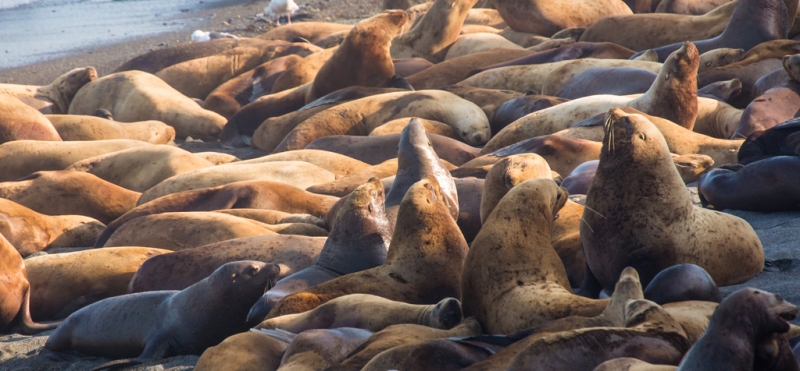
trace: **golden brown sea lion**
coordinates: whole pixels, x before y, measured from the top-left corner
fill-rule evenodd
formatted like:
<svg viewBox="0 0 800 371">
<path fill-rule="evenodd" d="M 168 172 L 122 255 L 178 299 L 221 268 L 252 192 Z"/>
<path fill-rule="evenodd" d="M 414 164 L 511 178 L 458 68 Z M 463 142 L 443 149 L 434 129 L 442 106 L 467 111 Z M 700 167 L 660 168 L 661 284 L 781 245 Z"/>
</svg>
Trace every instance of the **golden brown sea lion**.
<svg viewBox="0 0 800 371">
<path fill-rule="evenodd" d="M 448 60 L 470 54 L 499 48 L 508 49 L 515 49 L 520 50 L 524 48 L 499 35 L 491 33 L 473 33 L 459 36 L 449 49 L 443 60 Z"/>
<path fill-rule="evenodd" d="M 194 368 L 197 371 L 214 371 L 224 369 L 234 371 L 246 371 L 275 370 L 279 367 L 282 356 L 289 344 L 265 335 L 253 332 L 244 332 L 229 337 L 216 346 L 210 347 L 200 356 Z"/>
<path fill-rule="evenodd" d="M 78 115 L 46 115 L 47 119 L 51 122 L 64 141 L 87 141 L 102 140 L 125 139 L 138 140 L 155 144 L 165 144 L 172 143 L 175 138 L 175 129 L 159 121 L 152 120 L 127 123 L 118 122 L 94 116 Z"/>
<path fill-rule="evenodd" d="M 576 27 L 588 27 L 599 20 L 609 16 L 628 15 L 632 14 L 631 10 L 622 0 L 609 0 L 600 2 L 590 1 L 569 1 L 558 5 L 541 0 L 515 0 L 513 1 L 493 1 L 494 5 L 511 28 L 517 31 L 533 33 L 546 36 L 550 36 L 564 29 Z"/>
<path fill-rule="evenodd" d="M 299 150 L 289 151 L 237 162 L 240 165 L 287 161 L 300 161 L 309 163 L 320 167 L 333 173 L 337 176 L 343 176 L 363 170 L 369 167 L 369 165 L 358 160 L 337 153 L 326 151 L 310 149 L 303 149 Z"/>
<path fill-rule="evenodd" d="M 392 41 L 390 50 L 393 58 L 403 58 L 422 57 L 434 63 L 441 62 L 444 58 L 448 48 L 454 43 L 459 36 L 461 29 L 470 10 L 479 0 L 436 0 L 418 22 L 406 33 L 397 37 Z"/>
<path fill-rule="evenodd" d="M 342 31 L 348 31 L 354 26 L 329 22 L 303 22 L 292 24 L 274 28 L 268 32 L 256 37 L 259 39 L 270 40 L 281 40 L 290 41 L 297 38 L 302 38 L 308 40 L 313 43 L 318 41 L 326 37 L 332 33 Z"/>
<path fill-rule="evenodd" d="M 226 121 L 223 117 L 211 111 L 205 110 L 192 100 L 182 94 L 154 75 L 139 71 L 129 71 L 108 75 L 88 84 L 78 92 L 70 105 L 68 113 L 89 115 L 97 109 L 102 108 L 109 110 L 116 121 L 129 122 L 152 120 L 161 121 L 175 128 L 177 137 L 182 139 L 190 136 L 196 139 L 209 140 L 218 139 Z"/>
<path fill-rule="evenodd" d="M 0 143 L 3 143 L 18 140 L 62 141 L 62 139 L 57 131 L 45 116 L 40 112 L 24 103 L 14 96 L 5 94 L 0 94 Z"/>
<path fill-rule="evenodd" d="M 8 94 L 13 95 L 27 104 L 43 113 L 52 114 L 66 114 L 72 100 L 78 91 L 86 84 L 97 79 L 97 72 L 94 67 L 75 68 L 57 78 L 50 84 L 45 86 L 15 85 L 17 84 L 0 84 L 0 94 Z"/>
<path fill-rule="evenodd" d="M 354 190 L 374 177 L 380 179 L 386 178 L 397 174 L 397 159 L 389 159 L 377 165 L 372 166 L 361 171 L 353 173 L 328 183 L 320 184 L 309 187 L 306 190 L 314 193 L 339 197 L 343 197 L 348 195 Z"/>
<path fill-rule="evenodd" d="M 401 118 L 397 119 L 391 120 L 369 132 L 369 136 L 376 136 L 394 134 L 400 134 L 410 121 L 406 118 Z M 434 120 L 420 119 L 422 122 L 426 132 L 432 134 L 440 135 L 455 139 L 459 139 L 457 133 L 448 125 Z"/>
<path fill-rule="evenodd" d="M 675 168 L 664 137 L 652 123 L 641 115 L 629 115 L 619 109 L 611 109 L 608 115 L 599 166 L 587 197 L 581 232 L 581 239 L 588 267 L 603 287 L 610 287 L 624 267 L 631 266 L 637 268 L 645 286 L 660 270 L 681 263 L 691 263 L 703 267 L 719 285 L 729 285 L 745 281 L 763 269 L 763 249 L 758 237 L 748 223 L 737 217 L 693 206 L 684 184 Z M 623 189 L 624 197 L 612 200 L 611 195 L 620 195 Z M 637 185 L 634 190 L 629 186 L 634 178 Z M 625 172 L 625 179 L 619 178 L 619 172 Z M 726 230 L 723 234 L 712 232 L 719 229 Z"/>
</svg>

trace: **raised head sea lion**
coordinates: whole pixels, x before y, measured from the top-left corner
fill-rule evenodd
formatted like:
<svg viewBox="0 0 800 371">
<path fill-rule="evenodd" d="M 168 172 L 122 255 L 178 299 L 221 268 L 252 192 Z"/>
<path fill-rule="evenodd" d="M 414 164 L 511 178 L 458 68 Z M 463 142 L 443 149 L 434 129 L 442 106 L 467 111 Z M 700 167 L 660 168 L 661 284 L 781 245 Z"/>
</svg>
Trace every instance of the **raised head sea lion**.
<svg viewBox="0 0 800 371">
<path fill-rule="evenodd" d="M 534 153 L 524 154 L 513 155 L 503 158 L 492 166 L 490 171 L 486 175 L 486 183 L 484 187 L 481 199 L 480 219 L 483 224 L 499 202 L 507 193 L 512 188 L 520 183 L 533 178 L 539 178 L 552 179 L 551 169 L 545 159 Z"/>
<path fill-rule="evenodd" d="M 51 84 L 43 86 L 38 86 L 7 84 L 0 84 L 0 94 L 9 94 L 14 96 L 21 100 L 26 104 L 46 114 L 66 114 L 72 100 L 76 94 L 84 85 L 97 79 L 97 72 L 94 67 L 75 68 L 74 69 L 56 78 Z"/>
<path fill-rule="evenodd" d="M 419 57 L 424 58 L 433 63 L 441 62 L 444 58 L 448 49 L 456 40 L 459 36 L 461 29 L 470 10 L 479 0 L 435 0 L 428 10 L 408 32 L 395 38 L 391 43 L 390 51 L 393 58 L 404 58 Z"/>
<path fill-rule="evenodd" d="M 14 96 L 5 94 L 0 94 L 0 144 L 3 143 L 18 140 L 62 141 L 62 139 L 57 131 L 45 116 L 40 112 L 24 103 Z"/>
<path fill-rule="evenodd" d="M 159 121 L 153 120 L 126 123 L 118 122 L 112 120 L 94 116 L 78 115 L 49 115 L 45 116 L 52 124 L 64 141 L 84 141 L 126 139 L 138 140 L 155 144 L 166 144 L 174 142 L 175 137 L 175 129 Z"/>
<path fill-rule="evenodd" d="M 343 204 L 338 208 L 334 224 L 316 263 L 279 281 L 276 286 L 267 291 L 253 306 L 248 315 L 248 323 L 256 324 L 263 320 L 281 298 L 341 276 L 372 268 L 383 264 L 391 239 L 393 225 L 387 220 L 384 209 L 384 193 L 383 186 L 377 178 L 373 178 L 365 184 L 360 186 L 342 200 Z M 282 327 L 284 329 L 297 333 L 302 332 Z"/>
<path fill-rule="evenodd" d="M 675 264 L 690 263 L 704 267 L 719 285 L 728 285 L 745 281 L 763 269 L 763 249 L 758 237 L 748 223 L 738 217 L 700 208 L 693 205 L 671 158 L 664 137 L 652 123 L 641 115 L 629 115 L 618 109 L 611 109 L 608 115 L 599 166 L 586 200 L 586 209 L 581 226 L 581 239 L 588 266 L 602 287 L 610 287 L 624 267 L 631 266 L 637 269 L 645 286 L 660 271 Z M 611 200 L 610 195 L 619 195 L 623 189 L 625 193 L 623 198 Z M 631 189 L 629 179 L 636 179 L 636 190 Z M 729 232 L 723 234 L 709 233 L 721 228 Z M 620 171 L 626 172 L 625 181 L 617 175 Z M 650 185 L 657 178 L 658 187 Z"/>
<path fill-rule="evenodd" d="M 272 309 L 267 318 L 307 311 L 337 297 L 353 293 L 371 294 L 412 304 L 432 304 L 446 297 L 461 298 L 460 280 L 463 263 L 468 248 L 455 220 L 451 215 L 435 177 L 430 176 L 411 186 L 401 204 L 392 240 L 383 265 L 356 273 L 349 274 L 285 297 Z"/>
<path fill-rule="evenodd" d="M 44 348 L 56 351 L 74 350 L 83 353 L 114 358 L 137 357 L 141 359 L 158 359 L 181 354 L 200 354 L 207 348 L 218 344 L 230 335 L 248 330 L 243 320 L 251 301 L 259 295 L 265 286 L 270 287 L 277 279 L 279 269 L 277 265 L 253 261 L 240 261 L 225 264 L 205 279 L 181 291 L 163 291 L 126 295 L 102 300 L 72 314 L 47 341 Z M 103 331 L 109 327 L 114 327 L 114 332 Z"/>
<path fill-rule="evenodd" d="M 205 110 L 192 100 L 180 93 L 156 76 L 140 71 L 129 71 L 108 75 L 89 83 L 76 94 L 67 113 L 88 115 L 98 108 L 108 109 L 117 121 L 128 122 L 151 120 L 161 121 L 175 128 L 177 137 L 182 139 L 190 136 L 196 139 L 209 140 L 218 139 L 226 120 L 221 116 L 213 112 Z"/>
</svg>

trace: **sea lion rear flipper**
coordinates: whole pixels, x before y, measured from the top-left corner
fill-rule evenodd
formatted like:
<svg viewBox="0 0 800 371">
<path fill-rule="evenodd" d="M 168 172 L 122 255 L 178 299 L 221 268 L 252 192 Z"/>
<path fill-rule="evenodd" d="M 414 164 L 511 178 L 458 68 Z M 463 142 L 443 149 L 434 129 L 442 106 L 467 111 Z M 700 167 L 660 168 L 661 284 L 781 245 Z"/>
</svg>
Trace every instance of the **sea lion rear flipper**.
<svg viewBox="0 0 800 371">
<path fill-rule="evenodd" d="M 124 359 L 116 360 L 102 364 L 90 370 L 92 371 L 109 370 L 118 370 L 127 367 L 140 364 L 143 362 L 141 360 L 134 358 L 129 359 Z"/>
<path fill-rule="evenodd" d="M 19 315 L 20 319 L 19 323 L 24 334 L 30 335 L 49 330 L 54 329 L 64 322 L 62 321 L 42 323 L 37 323 L 32 320 L 30 313 L 30 293 L 31 289 L 29 285 L 23 297 L 22 307 Z"/>
</svg>

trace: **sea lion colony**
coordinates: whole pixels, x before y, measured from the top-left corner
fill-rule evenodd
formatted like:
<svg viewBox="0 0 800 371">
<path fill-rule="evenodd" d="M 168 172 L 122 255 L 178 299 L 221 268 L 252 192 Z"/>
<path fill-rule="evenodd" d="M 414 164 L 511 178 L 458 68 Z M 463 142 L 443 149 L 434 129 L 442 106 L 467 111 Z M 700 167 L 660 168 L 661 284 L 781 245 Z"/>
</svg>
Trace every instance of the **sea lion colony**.
<svg viewBox="0 0 800 371">
<path fill-rule="evenodd" d="M 285 25 L 254 38 L 220 39 L 165 48 L 133 58 L 111 74 L 99 77 L 93 67 L 72 69 L 47 86 L 0 85 L 0 330 L 33 333 L 54 329 L 39 354 L 58 365 L 67 355 L 102 370 L 180 355 L 198 355 L 197 370 L 530 370 L 799 370 L 788 339 L 800 334 L 792 324 L 799 309 L 771 292 L 745 288 L 721 300 L 718 287 L 746 282 L 764 269 L 764 250 L 748 222 L 719 210 L 800 210 L 800 124 L 800 41 L 798 0 L 577 0 L 494 0 L 438 0 L 385 2 L 388 10 L 351 26 L 310 22 Z M 190 153 L 174 143 L 210 142 L 212 151 Z M 693 204 L 685 184 L 698 181 L 702 206 Z M 567 189 L 586 196 L 571 198 Z"/>
</svg>

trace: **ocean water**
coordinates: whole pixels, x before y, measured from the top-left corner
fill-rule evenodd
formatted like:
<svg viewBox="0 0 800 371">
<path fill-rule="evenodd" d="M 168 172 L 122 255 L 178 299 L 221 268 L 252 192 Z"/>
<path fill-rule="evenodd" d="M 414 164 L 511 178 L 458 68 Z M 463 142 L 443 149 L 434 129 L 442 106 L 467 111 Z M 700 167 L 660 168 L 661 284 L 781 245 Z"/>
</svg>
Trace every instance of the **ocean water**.
<svg viewBox="0 0 800 371">
<path fill-rule="evenodd" d="M 192 16 L 194 11 L 230 3 L 245 3 L 249 0 L 233 1 L 227 0 L 8 0 L 0 0 L 0 69 L 9 68 L 57 58 L 92 47 L 106 45 L 184 29 L 190 34 L 192 26 L 203 21 L 197 16 Z"/>
</svg>

